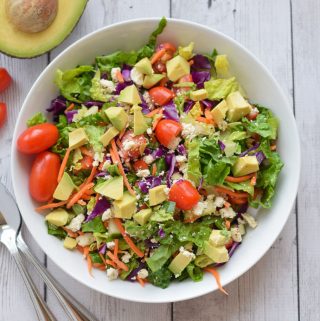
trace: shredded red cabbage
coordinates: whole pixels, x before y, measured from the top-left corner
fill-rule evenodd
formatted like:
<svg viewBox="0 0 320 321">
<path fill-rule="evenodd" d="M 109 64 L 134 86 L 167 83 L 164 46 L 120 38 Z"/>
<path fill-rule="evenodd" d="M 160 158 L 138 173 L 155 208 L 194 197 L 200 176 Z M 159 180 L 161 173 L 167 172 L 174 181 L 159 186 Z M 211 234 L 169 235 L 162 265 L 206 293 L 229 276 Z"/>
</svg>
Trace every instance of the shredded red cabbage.
<svg viewBox="0 0 320 321">
<path fill-rule="evenodd" d="M 169 167 L 167 174 L 167 178 L 166 176 L 167 182 L 167 186 L 170 187 L 171 187 L 171 176 L 173 175 L 175 167 L 176 162 L 176 158 L 174 154 L 172 152 L 171 154 L 167 154 L 165 157 L 165 160 L 167 164 Z"/>
<path fill-rule="evenodd" d="M 255 154 L 255 155 L 258 161 L 259 165 L 262 163 L 262 162 L 266 157 L 262 151 L 260 151 Z"/>
<path fill-rule="evenodd" d="M 110 208 L 111 205 L 110 204 L 108 200 L 104 197 L 103 197 L 99 199 L 95 205 L 92 211 L 88 216 L 85 221 L 86 222 L 93 220 L 96 217 L 103 214 L 106 210 Z"/>
<path fill-rule="evenodd" d="M 122 73 L 121 71 L 123 77 L 126 82 L 131 81 L 131 77 L 130 74 L 132 67 L 132 66 L 125 64 L 124 64 L 122 69 Z"/>
<path fill-rule="evenodd" d="M 195 102 L 190 100 L 184 103 L 184 112 L 187 113 L 192 109 L 195 103 Z"/>
<path fill-rule="evenodd" d="M 100 108 L 103 106 L 104 102 L 96 101 L 89 101 L 85 102 L 82 104 L 89 108 L 95 106 L 99 107 Z"/>
<path fill-rule="evenodd" d="M 138 182 L 138 186 L 140 189 L 142 193 L 147 194 L 151 188 L 161 185 L 162 180 L 162 176 L 151 176 L 144 178 Z"/>
<path fill-rule="evenodd" d="M 156 150 L 155 149 L 152 153 L 153 158 L 157 159 L 162 157 L 168 153 L 166 152 L 168 152 L 166 148 L 162 146 L 158 147 Z"/>
<path fill-rule="evenodd" d="M 160 238 L 164 238 L 166 235 L 163 229 L 161 227 L 158 231 L 158 234 Z"/>
<path fill-rule="evenodd" d="M 163 114 L 166 119 L 170 119 L 175 121 L 180 122 L 180 118 L 178 114 L 178 112 L 175 105 L 173 101 L 170 101 L 169 103 L 162 107 L 164 108 Z"/>
<path fill-rule="evenodd" d="M 132 282 L 136 281 L 136 279 L 138 272 L 142 269 L 146 268 L 146 264 L 145 263 L 140 261 L 139 266 L 135 269 L 133 269 L 129 275 L 128 275 L 126 279 Z"/>
<path fill-rule="evenodd" d="M 242 242 L 233 242 L 233 243 L 230 249 L 229 250 L 229 258 L 231 258 L 237 248 L 241 243 Z"/>
<path fill-rule="evenodd" d="M 220 140 L 218 140 L 218 144 L 220 148 L 220 149 L 222 152 L 225 148 L 226 147 L 224 143 Z"/>
<path fill-rule="evenodd" d="M 256 144 L 250 148 L 240 154 L 239 157 L 242 157 L 246 155 L 250 152 L 256 150 L 260 145 L 260 143 L 258 143 Z"/>
<path fill-rule="evenodd" d="M 204 82 L 210 80 L 211 75 L 209 71 L 195 71 L 191 72 L 191 73 L 193 81 L 197 86 L 198 89 L 204 88 Z"/>
<path fill-rule="evenodd" d="M 210 109 L 210 110 L 214 107 L 219 104 L 220 101 L 214 100 L 204 99 L 206 100 L 202 100 L 201 103 L 204 107 Z"/>
<path fill-rule="evenodd" d="M 67 118 L 68 123 L 71 123 L 73 120 L 73 116 L 78 113 L 78 110 L 69 110 L 71 111 L 66 111 L 65 114 Z"/>
<path fill-rule="evenodd" d="M 117 95 L 119 95 L 122 90 L 128 86 L 132 85 L 134 83 L 131 81 L 126 81 L 122 83 L 118 83 L 116 86 L 115 93 Z"/>
<path fill-rule="evenodd" d="M 187 154 L 186 148 L 185 148 L 184 144 L 180 144 L 179 146 L 178 144 L 177 150 L 180 155 L 186 156 Z"/>
<path fill-rule="evenodd" d="M 99 249 L 99 253 L 104 255 L 106 251 L 107 247 L 106 243 Z"/>
<path fill-rule="evenodd" d="M 211 65 L 209 59 L 206 57 L 200 54 L 198 54 L 193 57 L 192 58 L 193 62 L 194 62 L 191 67 L 192 71 L 196 70 L 209 69 L 209 70 L 211 69 Z"/>
<path fill-rule="evenodd" d="M 53 121 L 58 122 L 59 118 L 59 115 L 63 114 L 66 108 L 66 99 L 62 96 L 58 96 L 58 97 L 52 100 L 48 109 L 45 109 L 49 112 L 52 112 L 53 114 Z"/>
<path fill-rule="evenodd" d="M 201 177 L 198 188 L 197 190 L 200 191 L 203 185 L 204 180 L 203 177 Z"/>
<path fill-rule="evenodd" d="M 142 113 L 147 114 L 151 112 L 150 108 L 149 107 L 142 94 L 140 92 L 139 94 L 141 101 L 140 105 L 142 108 Z"/>
</svg>

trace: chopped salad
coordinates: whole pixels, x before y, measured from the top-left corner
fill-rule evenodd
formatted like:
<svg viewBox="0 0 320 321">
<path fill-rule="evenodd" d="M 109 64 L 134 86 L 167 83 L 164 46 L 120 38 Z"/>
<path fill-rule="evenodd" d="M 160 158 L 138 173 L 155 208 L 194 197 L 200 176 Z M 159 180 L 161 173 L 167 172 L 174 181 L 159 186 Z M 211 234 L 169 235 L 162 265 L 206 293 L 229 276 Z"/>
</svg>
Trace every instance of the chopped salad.
<svg viewBox="0 0 320 321">
<path fill-rule="evenodd" d="M 217 267 L 227 263 L 241 242 L 248 228 L 255 228 L 258 222 L 247 211 L 249 207 L 271 208 L 277 180 L 283 164 L 277 151 L 277 138 L 278 120 L 269 109 L 251 101 L 233 74 L 227 56 L 214 50 L 211 54 L 199 54 L 194 49 L 195 43 L 186 44 L 156 43 L 157 37 L 165 27 L 167 21 L 163 18 L 145 46 L 136 51 L 125 52 L 121 51 L 97 57 L 93 65 L 81 65 L 69 70 L 57 70 L 55 82 L 61 94 L 52 101 L 49 110 L 53 117 L 53 124 L 49 123 L 45 115 L 38 113 L 27 122 L 28 128 L 19 138 L 17 143 L 19 151 L 29 154 L 37 154 L 30 173 L 30 193 L 35 200 L 44 203 L 36 209 L 40 212 L 45 211 L 48 233 L 61 239 L 65 249 L 83 252 L 90 274 L 93 267 L 105 271 L 108 280 L 120 279 L 142 284 L 149 283 L 162 288 L 167 288 L 172 281 L 190 279 L 200 282 L 205 271 L 212 273 L 222 291 Z"/>
</svg>

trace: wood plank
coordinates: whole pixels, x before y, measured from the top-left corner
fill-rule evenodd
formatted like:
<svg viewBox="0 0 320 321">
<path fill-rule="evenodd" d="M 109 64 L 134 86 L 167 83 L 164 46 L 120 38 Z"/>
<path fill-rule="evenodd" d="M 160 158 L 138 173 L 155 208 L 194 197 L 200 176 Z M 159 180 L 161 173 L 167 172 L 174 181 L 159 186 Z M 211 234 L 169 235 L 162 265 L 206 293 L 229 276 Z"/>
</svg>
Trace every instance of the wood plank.
<svg viewBox="0 0 320 321">
<path fill-rule="evenodd" d="M 6 91 L 0 95 L 0 101 L 6 102 L 8 107 L 8 119 L 4 127 L 0 129 L 0 177 L 2 182 L 12 191 L 10 170 L 10 153 L 13 131 L 20 108 L 26 95 L 36 78 L 46 65 L 47 61 L 46 55 L 41 58 L 20 60 L 16 59 L 0 54 L 0 66 L 7 68 L 14 80 L 13 85 Z M 35 320 L 35 314 L 27 292 L 14 262 L 5 248 L 0 246 L 0 308 L 0 320 L 19 320 L 23 314 L 23 320 Z M 43 262 L 44 256 L 28 232 L 24 231 L 25 239 L 32 251 Z M 30 270 L 32 277 L 42 295 L 44 287 L 34 271 Z M 20 304 L 17 310 L 17 302 L 22 302 L 25 304 Z"/>
<path fill-rule="evenodd" d="M 136 320 L 142 321 L 146 320 L 161 321 L 171 320 L 171 304 L 148 305 L 144 304 L 132 303 L 104 296 L 88 289 L 72 280 L 48 259 L 48 268 L 53 275 L 81 302 L 86 306 L 96 315 L 99 320 L 135 321 Z M 90 1 L 84 14 L 80 22 L 70 37 L 60 46 L 51 53 L 51 58 L 55 57 L 59 53 L 70 44 L 81 37 L 97 29 L 109 24 L 128 19 L 143 17 L 147 17 L 160 16 L 164 15 L 169 16 L 169 1 L 155 1 L 151 2 L 147 0 L 133 0 L 115 1 L 110 0 L 106 1 Z M 58 320 L 64 320 L 64 316 L 61 310 L 57 305 L 55 299 L 48 292 L 48 302 L 50 307 L 54 310 Z"/>
<path fill-rule="evenodd" d="M 318 1 L 305 0 L 292 1 L 292 8 L 294 79 L 296 117 L 300 133 L 302 152 L 302 167 L 300 188 L 298 196 L 298 229 L 299 267 L 300 319 L 308 321 L 315 321 L 320 319 L 320 295 L 317 286 L 320 282 L 320 260 L 318 244 L 320 220 L 319 211 L 320 202 L 318 194 L 319 186 L 318 180 L 320 173 L 318 162 L 318 155 L 320 148 L 319 108 L 320 98 L 318 94 L 318 86 L 320 79 L 320 45 L 318 39 L 320 28 L 319 24 L 320 6 Z"/>
<path fill-rule="evenodd" d="M 294 210 L 285 228 L 274 245 L 257 265 L 236 281 L 226 287 L 230 294 L 228 298 L 217 292 L 194 300 L 174 304 L 174 321 L 199 320 L 216 320 L 226 321 L 239 320 L 251 321 L 298 320 L 297 297 L 297 269 L 295 219 L 295 211 Z M 225 33 L 239 41 L 255 54 L 272 72 L 277 79 L 287 95 L 291 100 L 292 88 L 291 55 L 290 0 L 274 0 L 266 2 L 262 0 L 228 1 L 218 0 L 198 1 L 196 7 L 193 0 L 174 0 L 172 8 L 172 16 L 176 18 L 184 18 L 204 24 Z"/>
</svg>

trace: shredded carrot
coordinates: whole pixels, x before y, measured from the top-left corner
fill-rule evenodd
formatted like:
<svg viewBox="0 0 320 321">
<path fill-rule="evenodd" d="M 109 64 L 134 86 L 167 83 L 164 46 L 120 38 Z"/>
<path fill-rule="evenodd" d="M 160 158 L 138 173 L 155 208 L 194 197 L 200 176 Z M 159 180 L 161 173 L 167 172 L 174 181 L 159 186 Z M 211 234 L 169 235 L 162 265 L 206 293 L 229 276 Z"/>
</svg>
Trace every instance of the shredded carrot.
<svg viewBox="0 0 320 321">
<path fill-rule="evenodd" d="M 124 79 L 120 70 L 117 70 L 116 75 L 117 79 L 119 82 L 120 83 L 124 83 Z"/>
<path fill-rule="evenodd" d="M 75 194 L 74 194 L 68 202 L 67 204 L 67 208 L 71 208 L 78 200 L 80 200 L 83 195 L 84 192 L 89 189 L 93 187 L 94 185 L 94 183 L 88 183 L 90 184 L 86 184 Z"/>
<path fill-rule="evenodd" d="M 99 253 L 99 255 L 104 264 L 105 266 L 106 264 L 106 260 L 103 254 L 101 253 Z"/>
<path fill-rule="evenodd" d="M 87 258 L 87 263 L 89 274 L 93 277 L 92 273 L 93 263 L 90 255 L 87 255 L 86 260 Z"/>
<path fill-rule="evenodd" d="M 205 116 L 208 120 L 213 121 L 213 117 L 209 109 L 205 109 L 205 113 L 204 111 Z"/>
<path fill-rule="evenodd" d="M 224 203 L 224 207 L 227 208 L 228 208 L 232 205 L 228 202 L 226 200 Z"/>
<path fill-rule="evenodd" d="M 152 167 L 152 175 L 155 176 L 157 171 L 157 167 L 155 163 L 154 163 Z"/>
<path fill-rule="evenodd" d="M 277 149 L 277 146 L 275 145 L 271 145 L 270 148 L 271 151 L 273 151 Z"/>
<path fill-rule="evenodd" d="M 155 109 L 149 113 L 144 116 L 150 118 L 159 113 L 162 111 L 162 108 L 157 108 Z"/>
<path fill-rule="evenodd" d="M 213 268 L 205 267 L 204 270 L 212 274 L 214 277 L 217 283 L 219 290 L 222 292 L 226 295 L 228 295 L 228 294 L 224 289 L 221 284 L 220 280 L 220 276 L 217 270 Z"/>
<path fill-rule="evenodd" d="M 114 247 L 114 256 L 118 258 L 119 244 L 119 240 L 118 239 L 114 239 L 115 246 Z"/>
<path fill-rule="evenodd" d="M 66 152 L 60 167 L 57 180 L 58 180 L 59 183 L 64 173 L 64 171 L 66 167 L 68 159 L 70 155 L 71 150 L 69 147 L 66 151 Z"/>
<path fill-rule="evenodd" d="M 65 109 L 65 113 L 67 111 L 73 110 L 75 106 L 74 103 L 72 103 Z"/>
<path fill-rule="evenodd" d="M 245 198 L 235 198 L 231 197 L 230 199 L 229 197 L 229 201 L 234 204 L 241 205 L 246 203 L 249 201 Z"/>
<path fill-rule="evenodd" d="M 91 197 L 90 195 L 85 195 L 87 194 L 83 195 L 81 200 L 79 201 L 90 201 Z"/>
<path fill-rule="evenodd" d="M 116 266 L 115 262 L 114 262 L 110 260 L 105 260 L 106 264 L 109 265 L 114 266 L 112 267 L 116 268 Z"/>
<path fill-rule="evenodd" d="M 82 206 L 85 206 L 86 204 L 86 202 L 82 199 L 81 199 L 77 201 L 77 205 L 78 204 Z"/>
<path fill-rule="evenodd" d="M 155 130 L 155 129 L 158 124 L 162 119 L 163 112 L 161 109 L 161 111 L 158 115 L 160 116 L 158 118 L 157 116 L 154 120 L 153 125 L 153 130 Z"/>
<path fill-rule="evenodd" d="M 67 231 L 68 236 L 72 237 L 73 238 L 79 237 L 78 236 L 78 234 L 65 227 L 62 227 L 62 228 L 66 233 Z"/>
<path fill-rule="evenodd" d="M 138 276 L 136 278 L 139 283 L 142 287 L 144 287 L 146 282 L 144 282 L 146 281 Z"/>
<path fill-rule="evenodd" d="M 90 249 L 89 246 L 85 246 L 87 247 L 83 247 L 83 253 L 85 258 L 87 258 L 87 257 L 89 254 Z"/>
<path fill-rule="evenodd" d="M 222 193 L 232 196 L 234 198 L 246 198 L 248 197 L 248 193 L 245 193 L 235 192 L 223 187 L 219 186 L 215 186 L 215 190 L 220 193 Z"/>
<path fill-rule="evenodd" d="M 197 121 L 208 124 L 214 124 L 213 120 L 212 119 L 210 120 L 204 117 L 198 116 L 196 119 Z"/>
<path fill-rule="evenodd" d="M 83 233 L 80 229 L 77 233 L 80 235 L 84 235 L 84 231 Z"/>
<path fill-rule="evenodd" d="M 154 54 L 151 58 L 150 62 L 152 63 L 150 64 L 153 64 L 159 60 L 160 60 L 162 56 L 166 53 L 166 51 L 163 47 L 163 49 L 161 49 L 155 53 Z"/>
<path fill-rule="evenodd" d="M 97 168 L 95 165 L 94 168 L 93 166 L 90 174 L 88 178 L 86 179 L 85 184 L 86 185 L 92 182 L 92 180 L 93 180 L 97 170 Z"/>
<path fill-rule="evenodd" d="M 246 181 L 253 177 L 256 174 L 254 173 L 244 176 L 237 177 L 227 176 L 225 179 L 225 181 L 237 183 Z"/>
<path fill-rule="evenodd" d="M 94 155 L 93 151 L 88 149 L 89 148 L 87 148 L 83 146 L 79 148 L 81 149 L 80 150 L 82 154 L 86 156 L 93 157 Z"/>
<path fill-rule="evenodd" d="M 134 243 L 131 239 L 126 233 L 124 227 L 123 227 L 120 219 L 118 218 L 114 218 L 114 222 L 115 222 L 118 228 L 124 239 L 129 246 L 139 257 L 143 257 L 144 255 L 144 254 Z"/>
<path fill-rule="evenodd" d="M 129 270 L 128 266 L 123 263 L 123 262 L 119 260 L 119 258 L 114 255 L 111 251 L 108 251 L 107 254 L 108 257 L 120 268 L 125 271 L 128 271 Z"/>
<path fill-rule="evenodd" d="M 230 228 L 231 224 L 229 220 L 225 220 L 225 225 L 228 231 L 229 229 L 230 231 Z"/>
<path fill-rule="evenodd" d="M 55 208 L 62 206 L 66 204 L 67 204 L 68 201 L 60 201 L 62 202 L 50 203 L 47 204 L 36 208 L 35 210 L 40 212 L 41 211 L 48 209 Z"/>
<path fill-rule="evenodd" d="M 126 127 L 124 127 L 119 134 L 119 138 L 121 141 L 122 138 L 126 132 Z"/>
<path fill-rule="evenodd" d="M 93 263 L 93 267 L 94 267 L 102 271 L 105 271 L 106 268 L 105 265 L 104 265 L 100 263 Z"/>
<path fill-rule="evenodd" d="M 84 251 L 84 248 L 79 245 L 76 246 L 76 247 L 78 251 L 80 251 L 83 255 Z"/>
<path fill-rule="evenodd" d="M 194 63 L 194 60 L 191 60 L 188 62 L 191 67 Z"/>
<path fill-rule="evenodd" d="M 118 153 L 114 139 L 113 138 L 111 142 L 111 146 L 113 153 L 113 157 L 111 153 L 111 158 L 115 164 L 114 159 L 116 160 L 118 168 L 120 172 L 123 177 L 124 183 L 128 190 L 131 195 L 135 195 L 135 191 L 132 188 L 127 178 L 122 165 L 119 154 Z"/>
</svg>

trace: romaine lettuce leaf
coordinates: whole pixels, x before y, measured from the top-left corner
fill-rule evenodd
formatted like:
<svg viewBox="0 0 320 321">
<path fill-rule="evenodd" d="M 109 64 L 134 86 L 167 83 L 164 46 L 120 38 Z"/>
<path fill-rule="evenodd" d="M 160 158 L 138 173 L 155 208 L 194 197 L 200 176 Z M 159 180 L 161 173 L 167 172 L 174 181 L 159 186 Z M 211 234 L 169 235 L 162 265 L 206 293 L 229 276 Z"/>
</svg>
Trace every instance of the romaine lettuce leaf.
<svg viewBox="0 0 320 321">
<path fill-rule="evenodd" d="M 235 190 L 243 191 L 249 193 L 252 197 L 254 194 L 254 187 L 255 186 L 251 185 L 250 180 L 246 180 L 248 181 L 240 182 L 241 183 L 225 182 L 225 184 L 226 186 L 231 188 Z"/>
<path fill-rule="evenodd" d="M 45 117 L 43 113 L 39 112 L 37 113 L 32 117 L 28 120 L 27 121 L 27 126 L 30 127 L 40 124 L 45 123 L 47 122 L 47 118 Z"/>
<path fill-rule="evenodd" d="M 85 232 L 103 233 L 107 232 L 106 231 L 106 229 L 104 226 L 100 216 L 97 216 L 97 217 L 90 221 L 82 224 L 82 231 Z"/>
<path fill-rule="evenodd" d="M 230 166 L 223 162 L 219 162 L 215 163 L 211 160 L 206 168 L 206 174 L 205 179 L 207 183 L 207 184 L 212 185 L 223 184 L 224 181 L 226 177 L 230 172 Z"/>
<path fill-rule="evenodd" d="M 173 275 L 169 269 L 165 267 L 163 267 L 155 272 L 151 271 L 149 271 L 149 274 L 148 279 L 150 282 L 152 284 L 156 286 L 164 289 L 168 287 L 173 276 Z"/>
<path fill-rule="evenodd" d="M 100 137 L 104 134 L 105 130 L 105 127 L 101 127 L 89 125 L 88 125 L 84 127 L 89 140 L 89 142 L 95 152 L 101 152 L 103 149 L 103 145 L 100 141 Z"/>
<path fill-rule="evenodd" d="M 151 270 L 153 272 L 155 272 L 162 268 L 165 263 L 166 263 L 173 253 L 172 248 L 169 248 L 171 247 L 166 245 L 162 245 L 156 249 L 153 253 L 152 256 L 146 259 L 146 262 L 148 266 Z"/>
<path fill-rule="evenodd" d="M 100 82 L 101 77 L 101 74 L 100 70 L 97 70 L 95 75 L 92 79 L 91 83 L 92 83 L 90 90 L 90 94 L 92 99 L 98 101 L 105 102 L 109 101 L 107 100 L 112 96 L 105 90 L 107 89 L 103 88 Z"/>
<path fill-rule="evenodd" d="M 200 155 L 199 153 L 200 143 L 198 140 L 194 140 L 189 143 L 188 148 L 188 155 L 187 174 L 189 179 L 193 181 L 196 185 L 199 185 L 202 175 L 200 165 Z"/>
</svg>

